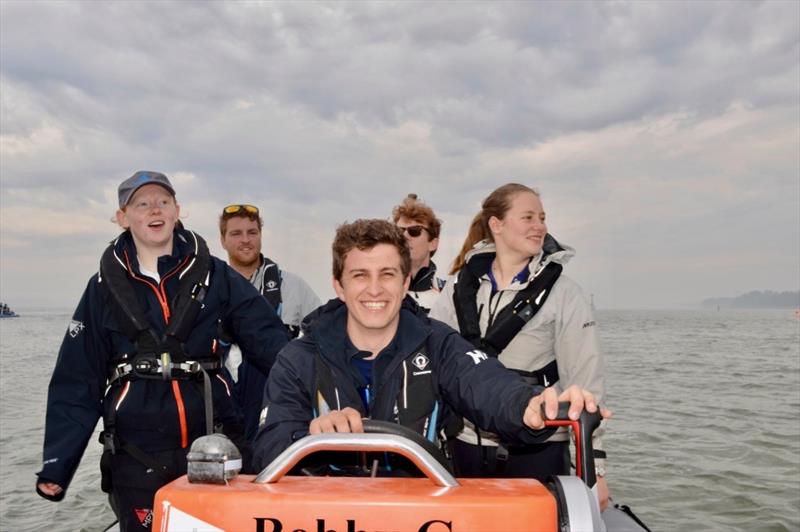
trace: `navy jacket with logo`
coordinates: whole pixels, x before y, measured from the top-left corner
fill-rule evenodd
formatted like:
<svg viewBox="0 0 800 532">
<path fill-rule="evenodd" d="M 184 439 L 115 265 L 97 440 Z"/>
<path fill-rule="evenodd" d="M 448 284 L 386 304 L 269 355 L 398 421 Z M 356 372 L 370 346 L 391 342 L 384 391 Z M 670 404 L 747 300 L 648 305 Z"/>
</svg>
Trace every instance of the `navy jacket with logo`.
<svg viewBox="0 0 800 532">
<path fill-rule="evenodd" d="M 106 389 L 112 361 L 124 353 L 135 353 L 134 343 L 123 334 L 111 306 L 114 302 L 97 273 L 89 282 L 62 343 L 49 386 L 42 471 L 38 472 L 39 482 L 54 482 L 67 489 L 99 418 L 116 407 L 116 432 L 119 438 L 135 445 L 147 453 L 185 447 L 205 432 L 205 409 L 202 381 L 184 380 L 139 379 L 126 382 L 118 380 Z M 219 259 L 212 257 L 210 267 L 211 274 L 208 292 L 185 346 L 186 355 L 198 357 L 218 352 L 218 320 L 240 346 L 245 357 L 264 372 L 269 372 L 277 353 L 288 341 L 286 330 L 271 306 L 249 282 Z M 141 307 L 156 330 L 163 334 L 166 327 L 164 304 L 169 305 L 177 292 L 186 257 L 194 252 L 193 235 L 179 228 L 173 238 L 173 253 L 157 259 L 161 284 L 129 278 Z M 218 374 L 211 377 L 216 422 L 225 422 L 235 415 L 230 399 L 229 384 Z M 136 277 L 141 277 L 131 234 L 125 231 L 118 240 L 115 248 L 120 256 L 126 253 Z"/>
<path fill-rule="evenodd" d="M 372 419 L 397 422 L 396 401 L 407 376 L 404 371 L 432 371 L 434 382 L 445 411 L 454 412 L 471 420 L 481 427 L 503 435 L 509 442 L 532 443 L 543 442 L 553 429 L 534 431 L 522 424 L 523 413 L 531 397 L 541 392 L 542 388 L 529 386 L 495 359 L 488 359 L 450 327 L 427 317 L 408 297 L 401 308 L 398 330 L 394 339 L 375 359 L 372 382 L 374 387 L 369 415 Z M 347 310 L 343 302 L 332 300 L 307 318 L 304 336 L 291 342 L 280 352 L 267 381 L 259 431 L 255 442 L 254 457 L 255 466 L 262 469 L 295 440 L 306 435 L 316 407 L 316 352 L 330 369 L 340 400 L 339 405 L 330 405 L 331 409 L 354 408 L 366 415 L 365 409 L 359 395 L 351 392 L 362 384 L 359 372 L 350 361 L 357 351 L 348 340 L 346 332 Z M 447 421 L 447 415 L 441 415 L 437 424 L 437 434 Z M 414 362 L 420 351 L 424 351 L 428 360 Z"/>
</svg>

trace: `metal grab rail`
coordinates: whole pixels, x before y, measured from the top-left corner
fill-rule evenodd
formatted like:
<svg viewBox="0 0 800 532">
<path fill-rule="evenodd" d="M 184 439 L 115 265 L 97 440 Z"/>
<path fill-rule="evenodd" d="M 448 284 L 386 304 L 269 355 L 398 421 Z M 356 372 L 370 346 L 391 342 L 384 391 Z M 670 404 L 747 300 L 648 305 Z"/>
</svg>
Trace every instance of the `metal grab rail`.
<svg viewBox="0 0 800 532">
<path fill-rule="evenodd" d="M 440 463 L 418 444 L 405 438 L 390 434 L 364 433 L 324 433 L 304 437 L 292 444 L 258 474 L 253 483 L 276 483 L 305 457 L 316 452 L 329 451 L 393 452 L 405 457 L 415 464 L 417 468 L 437 486 L 446 487 L 457 487 L 459 483 Z"/>
</svg>

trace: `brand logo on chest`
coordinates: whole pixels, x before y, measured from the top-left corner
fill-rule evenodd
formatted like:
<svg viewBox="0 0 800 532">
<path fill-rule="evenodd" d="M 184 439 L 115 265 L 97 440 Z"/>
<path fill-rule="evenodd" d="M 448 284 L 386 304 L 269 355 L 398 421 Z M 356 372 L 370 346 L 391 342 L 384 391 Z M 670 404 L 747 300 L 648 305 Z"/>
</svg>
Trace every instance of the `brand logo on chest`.
<svg viewBox="0 0 800 532">
<path fill-rule="evenodd" d="M 422 353 L 417 353 L 412 359 L 412 363 L 418 370 L 423 371 L 427 369 L 430 362 L 427 356 Z"/>
</svg>

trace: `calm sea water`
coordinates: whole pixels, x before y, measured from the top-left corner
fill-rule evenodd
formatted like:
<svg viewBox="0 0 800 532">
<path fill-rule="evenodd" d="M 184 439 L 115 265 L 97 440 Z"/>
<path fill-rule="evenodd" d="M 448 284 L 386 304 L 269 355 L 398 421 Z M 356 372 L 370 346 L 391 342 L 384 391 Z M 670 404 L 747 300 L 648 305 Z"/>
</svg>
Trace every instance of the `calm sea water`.
<svg viewBox="0 0 800 532">
<path fill-rule="evenodd" d="M 793 311 L 601 311 L 597 313 L 607 366 L 608 405 L 616 412 L 609 425 L 606 440 L 610 463 L 609 482 L 614 499 L 630 505 L 653 530 L 800 530 L 800 322 Z M 114 519 L 99 485 L 99 444 L 91 443 L 64 501 L 56 504 L 41 499 L 34 493 L 35 473 L 40 467 L 47 384 L 62 336 L 69 321 L 69 311 L 27 310 L 22 318 L 0 320 L 0 529 L 12 531 L 57 530 L 101 530 Z"/>
</svg>

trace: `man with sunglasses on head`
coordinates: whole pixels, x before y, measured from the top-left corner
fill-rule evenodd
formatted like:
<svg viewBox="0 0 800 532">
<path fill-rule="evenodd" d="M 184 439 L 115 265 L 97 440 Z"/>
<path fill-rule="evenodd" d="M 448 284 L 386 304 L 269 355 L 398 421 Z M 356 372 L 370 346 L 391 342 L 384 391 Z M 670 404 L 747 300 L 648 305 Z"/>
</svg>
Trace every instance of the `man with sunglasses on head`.
<svg viewBox="0 0 800 532">
<path fill-rule="evenodd" d="M 394 207 L 392 213 L 394 223 L 402 230 L 410 249 L 411 257 L 411 282 L 408 293 L 425 312 L 429 311 L 439 293 L 444 286 L 445 281 L 436 276 L 436 265 L 431 259 L 438 247 L 440 230 L 442 222 L 435 215 L 433 210 L 426 204 L 418 200 L 417 195 L 412 193 L 405 198 L 402 203 Z"/>
<path fill-rule="evenodd" d="M 293 339 L 299 335 L 301 321 L 309 313 L 321 305 L 321 301 L 312 289 L 301 277 L 279 268 L 277 264 L 261 253 L 263 220 L 257 207 L 249 204 L 233 204 L 225 207 L 219 219 L 220 237 L 221 244 L 228 254 L 229 265 L 252 283 L 274 308 Z M 225 364 L 234 382 L 234 393 L 245 420 L 245 433 L 249 440 L 255 436 L 266 375 L 242 359 L 239 349 L 233 345 Z"/>
</svg>

